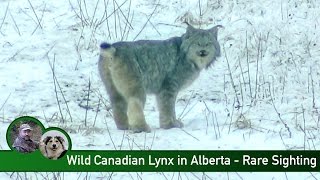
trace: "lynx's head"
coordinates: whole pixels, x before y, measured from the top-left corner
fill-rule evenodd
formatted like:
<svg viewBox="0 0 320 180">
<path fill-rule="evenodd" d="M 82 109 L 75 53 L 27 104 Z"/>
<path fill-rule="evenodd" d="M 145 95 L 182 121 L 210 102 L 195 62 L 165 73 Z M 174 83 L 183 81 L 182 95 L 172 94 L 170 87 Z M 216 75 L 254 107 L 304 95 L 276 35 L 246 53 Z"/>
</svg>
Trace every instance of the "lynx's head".
<svg viewBox="0 0 320 180">
<path fill-rule="evenodd" d="M 214 61 L 216 58 L 220 56 L 220 46 L 217 40 L 218 28 L 219 28 L 223 26 L 219 25 L 207 30 L 197 29 L 193 27 L 189 24 L 186 33 L 182 36 L 182 40 L 181 49 L 186 55 L 187 60 L 192 61 L 192 62 L 197 68 L 201 70 L 201 69 L 209 67 Z"/>
</svg>

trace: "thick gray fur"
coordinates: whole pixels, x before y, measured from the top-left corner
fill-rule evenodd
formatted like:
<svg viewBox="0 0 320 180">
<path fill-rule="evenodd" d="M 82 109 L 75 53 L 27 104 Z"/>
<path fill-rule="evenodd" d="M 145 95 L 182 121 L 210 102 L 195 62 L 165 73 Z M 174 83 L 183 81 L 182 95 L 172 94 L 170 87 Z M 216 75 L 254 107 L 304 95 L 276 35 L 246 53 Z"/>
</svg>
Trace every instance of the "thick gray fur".
<svg viewBox="0 0 320 180">
<path fill-rule="evenodd" d="M 99 62 L 99 69 L 100 75 L 109 95 L 113 111 L 114 118 L 118 129 L 130 129 L 135 132 L 140 132 L 142 131 L 149 132 L 150 129 L 145 120 L 143 110 L 147 93 L 155 94 L 157 98 L 158 107 L 160 115 L 160 127 L 166 129 L 183 126 L 181 122 L 176 119 L 175 108 L 175 102 L 179 91 L 193 82 L 193 81 L 199 74 L 201 70 L 212 65 L 216 58 L 220 56 L 220 46 L 217 40 L 217 33 L 220 26 L 216 26 L 208 30 L 196 29 L 189 25 L 185 34 L 180 37 L 174 37 L 167 40 L 145 40 L 130 42 L 118 42 L 111 45 L 106 43 L 101 44 L 101 50 Z"/>
</svg>

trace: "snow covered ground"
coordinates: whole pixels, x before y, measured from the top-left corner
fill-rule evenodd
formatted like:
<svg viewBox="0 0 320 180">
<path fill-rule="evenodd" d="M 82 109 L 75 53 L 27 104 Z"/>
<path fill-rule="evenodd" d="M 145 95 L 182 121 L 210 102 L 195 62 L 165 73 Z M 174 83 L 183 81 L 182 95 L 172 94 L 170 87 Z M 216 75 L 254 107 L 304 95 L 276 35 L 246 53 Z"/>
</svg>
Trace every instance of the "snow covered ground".
<svg viewBox="0 0 320 180">
<path fill-rule="evenodd" d="M 19 116 L 26 115 L 37 117 L 47 127 L 54 126 L 62 128 L 71 136 L 73 149 L 117 149 L 224 150 L 257 150 L 273 149 L 318 150 L 320 145 L 319 127 L 320 119 L 320 58 L 320 2 L 316 0 L 272 0 L 268 1 L 242 0 L 118 0 L 58 0 L 54 1 L 34 0 L 0 0 L 0 149 L 8 149 L 5 134 L 10 122 Z M 206 29 L 218 24 L 225 26 L 219 33 L 218 38 L 222 48 L 222 56 L 212 67 L 204 71 L 192 85 L 180 93 L 176 106 L 177 114 L 185 125 L 182 129 L 163 130 L 158 128 L 158 114 L 154 97 L 148 97 L 145 112 L 147 120 L 152 129 L 151 133 L 132 134 L 128 132 L 117 130 L 112 118 L 108 98 L 97 71 L 97 64 L 99 52 L 98 46 L 103 41 L 114 42 L 122 40 L 155 39 L 166 39 L 173 36 L 179 36 L 185 32 L 185 20 L 189 21 L 194 27 Z M 20 178 L 75 179 L 209 179 L 320 179 L 320 173 L 231 173 L 25 173 L 0 173 L 0 179 Z"/>
</svg>

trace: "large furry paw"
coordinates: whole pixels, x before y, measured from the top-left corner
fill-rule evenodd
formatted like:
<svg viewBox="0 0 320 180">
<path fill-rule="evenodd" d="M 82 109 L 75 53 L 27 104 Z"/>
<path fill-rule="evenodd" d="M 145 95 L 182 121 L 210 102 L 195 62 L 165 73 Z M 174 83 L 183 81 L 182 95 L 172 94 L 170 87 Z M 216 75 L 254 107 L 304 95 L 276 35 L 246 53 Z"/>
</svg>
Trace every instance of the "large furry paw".
<svg viewBox="0 0 320 180">
<path fill-rule="evenodd" d="M 177 120 L 172 120 L 174 121 L 170 121 L 167 123 L 162 123 L 161 122 L 160 127 L 164 129 L 177 128 L 181 128 L 183 127 L 183 123 L 181 121 Z"/>
<path fill-rule="evenodd" d="M 132 133 L 138 133 L 145 132 L 150 133 L 151 131 L 151 129 L 150 129 L 149 125 L 146 124 L 142 126 L 130 126 L 129 129 Z"/>
<path fill-rule="evenodd" d="M 119 130 L 128 130 L 129 129 L 129 125 L 128 122 L 124 122 L 116 121 L 116 125 Z"/>
<path fill-rule="evenodd" d="M 127 125 L 117 125 L 117 128 L 120 130 L 128 130 L 129 128 L 129 126 Z"/>
</svg>

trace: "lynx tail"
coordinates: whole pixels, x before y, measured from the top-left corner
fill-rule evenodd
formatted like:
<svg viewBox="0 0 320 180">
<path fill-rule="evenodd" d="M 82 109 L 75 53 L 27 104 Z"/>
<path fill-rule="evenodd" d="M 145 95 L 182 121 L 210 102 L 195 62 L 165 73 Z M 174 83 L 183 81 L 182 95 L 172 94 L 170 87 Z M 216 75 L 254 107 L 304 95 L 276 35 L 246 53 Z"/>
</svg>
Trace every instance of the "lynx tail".
<svg viewBox="0 0 320 180">
<path fill-rule="evenodd" d="M 106 44 L 105 42 L 101 44 L 100 47 L 100 55 L 104 58 L 108 58 L 108 59 L 112 58 L 116 50 L 111 44 L 107 43 Z"/>
</svg>

